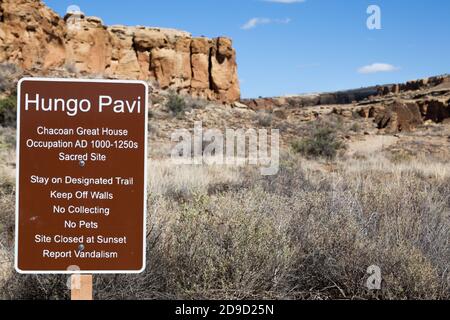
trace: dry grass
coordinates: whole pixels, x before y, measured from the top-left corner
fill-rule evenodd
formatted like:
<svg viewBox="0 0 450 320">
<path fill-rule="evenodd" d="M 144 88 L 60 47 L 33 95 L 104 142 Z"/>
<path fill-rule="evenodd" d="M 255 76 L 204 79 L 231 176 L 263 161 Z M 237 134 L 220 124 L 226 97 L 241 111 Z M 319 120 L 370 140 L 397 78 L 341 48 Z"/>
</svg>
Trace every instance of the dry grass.
<svg viewBox="0 0 450 320">
<path fill-rule="evenodd" d="M 406 179 L 408 175 L 412 176 L 421 177 L 428 179 L 434 179 L 438 181 L 446 180 L 450 178 L 450 164 L 447 162 L 435 160 L 425 157 L 409 158 L 411 157 L 405 158 L 400 161 L 396 159 L 393 161 L 379 154 L 372 154 L 368 156 L 365 156 L 363 160 L 353 158 L 342 161 L 338 161 L 338 165 L 341 170 L 352 174 L 356 174 L 364 172 L 372 172 L 373 175 L 379 175 L 392 176 L 398 179 Z"/>
<path fill-rule="evenodd" d="M 448 163 L 429 163 L 419 160 L 408 163 L 392 163 L 384 157 L 339 161 L 332 165 L 305 160 L 295 155 L 285 155 L 279 175 L 271 177 L 261 177 L 257 168 L 200 167 L 191 166 L 173 167 L 163 161 L 152 161 L 150 165 L 148 261 L 146 271 L 139 275 L 95 276 L 95 294 L 97 299 L 161 298 L 216 299 L 276 298 L 321 299 L 343 298 L 348 299 L 450 299 L 450 280 L 448 269 L 450 258 L 450 180 Z M 6 298 L 67 298 L 64 277 L 21 276 L 13 274 L 0 291 Z M 366 268 L 371 265 L 378 265 L 382 271 L 382 291 L 370 291 L 366 289 Z M 1 218 L 11 219 L 13 208 L 13 195 L 8 191 L 1 195 Z M 2 244 L 11 253 L 11 244 L 2 237 Z"/>
<path fill-rule="evenodd" d="M 11 175 L 11 170 L 7 170 L 1 167 L 0 172 L 0 300 L 4 294 L 1 289 L 5 284 L 5 280 L 11 276 L 13 263 L 13 243 L 14 221 L 15 200 L 14 191 L 14 179 Z"/>
<path fill-rule="evenodd" d="M 150 160 L 148 166 L 152 173 L 149 177 L 149 194 L 153 196 L 163 196 L 167 198 L 177 199 L 179 200 L 192 198 L 193 194 L 207 194 L 227 190 L 236 185 L 240 185 L 243 179 L 238 168 L 218 166 L 206 166 L 196 165 L 190 166 L 176 165 L 167 160 Z"/>
</svg>

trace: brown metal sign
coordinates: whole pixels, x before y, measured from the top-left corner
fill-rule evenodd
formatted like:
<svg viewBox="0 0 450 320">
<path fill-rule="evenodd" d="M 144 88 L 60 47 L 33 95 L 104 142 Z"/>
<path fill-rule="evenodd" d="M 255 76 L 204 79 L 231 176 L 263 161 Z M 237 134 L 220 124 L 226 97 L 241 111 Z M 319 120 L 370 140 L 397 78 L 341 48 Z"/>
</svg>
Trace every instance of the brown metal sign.
<svg viewBox="0 0 450 320">
<path fill-rule="evenodd" d="M 145 267 L 146 157 L 147 153 L 147 84 L 137 81 L 122 81 L 43 79 L 28 78 L 20 80 L 18 88 L 17 172 L 16 209 L 16 270 L 21 273 L 123 273 L 142 272 Z"/>
</svg>

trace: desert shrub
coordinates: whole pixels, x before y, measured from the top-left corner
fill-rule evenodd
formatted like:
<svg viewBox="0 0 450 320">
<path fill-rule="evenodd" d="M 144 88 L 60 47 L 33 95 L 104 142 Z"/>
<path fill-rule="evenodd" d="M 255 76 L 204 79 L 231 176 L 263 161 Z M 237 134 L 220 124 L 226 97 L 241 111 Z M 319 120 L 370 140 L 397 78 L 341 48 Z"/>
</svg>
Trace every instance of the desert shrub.
<svg viewBox="0 0 450 320">
<path fill-rule="evenodd" d="M 7 92 L 7 93 L 11 93 L 15 88 L 17 79 L 21 76 L 20 75 L 21 71 L 20 70 L 15 64 L 9 63 L 0 63 L 0 93 Z"/>
<path fill-rule="evenodd" d="M 4 299 L 7 292 L 5 285 L 6 281 L 12 272 L 13 260 L 13 247 L 14 241 L 13 237 L 14 231 L 14 215 L 15 207 L 14 184 L 14 180 L 11 180 L 5 172 L 0 171 L 0 299 Z"/>
<path fill-rule="evenodd" d="M 157 105 L 159 105 L 163 103 L 164 101 L 164 97 L 163 95 L 154 93 L 150 95 L 150 101 L 152 106 Z"/>
<path fill-rule="evenodd" d="M 126 289 L 110 292 L 105 284 L 99 285 L 99 296 L 112 299 L 120 291 L 119 297 L 211 299 L 248 298 L 284 298 L 327 299 L 331 298 L 444 299 L 450 296 L 447 268 L 449 258 L 450 224 L 448 220 L 450 181 L 425 181 L 417 174 L 394 174 L 389 181 L 377 171 L 364 169 L 368 172 L 349 174 L 337 172 L 331 176 L 316 174 L 317 178 L 313 181 L 301 166 L 290 163 L 280 170 L 280 177 L 269 180 L 253 176 L 251 188 L 209 196 L 201 191 L 179 205 L 165 197 L 158 196 L 151 200 L 154 214 L 149 241 L 150 266 L 147 272 L 137 277 L 125 276 L 120 278 L 118 285 Z M 382 273 L 382 290 L 372 292 L 366 288 L 367 268 L 372 265 L 380 266 Z"/>
<path fill-rule="evenodd" d="M 350 128 L 350 131 L 357 133 L 361 131 L 361 125 L 359 123 L 355 122 L 350 126 L 349 130 Z"/>
<path fill-rule="evenodd" d="M 313 182 L 309 180 L 305 173 L 297 163 L 298 159 L 283 159 L 280 165 L 279 171 L 277 175 L 271 175 L 262 177 L 258 180 L 264 190 L 273 194 L 278 194 L 282 196 L 292 196 L 300 190 L 314 190 Z M 248 180 L 255 180 L 255 177 L 252 178 Z M 252 172 L 256 175 L 258 173 Z"/>
<path fill-rule="evenodd" d="M 344 117 L 336 114 L 330 114 L 328 115 L 319 117 L 316 121 L 310 124 L 308 124 L 309 130 L 313 130 L 318 128 L 321 127 L 325 127 L 337 133 L 340 132 L 345 132 L 347 128 L 346 124 L 344 120 Z"/>
<path fill-rule="evenodd" d="M 15 148 L 16 144 L 16 132 L 15 127 L 8 127 L 0 126 L 0 151 L 4 151 L 6 155 L 10 157 L 12 156 L 14 159 L 14 155 L 10 152 Z M 5 161 L 6 159 L 2 160 Z"/>
<path fill-rule="evenodd" d="M 266 195 L 255 190 L 254 194 L 250 197 L 245 193 L 232 193 L 214 198 L 206 196 L 199 196 L 189 205 L 185 205 L 181 210 L 178 218 L 171 226 L 172 233 L 180 235 L 167 243 L 165 252 L 171 252 L 169 257 L 171 261 L 170 268 L 172 270 L 171 285 L 188 298 L 191 294 L 207 298 L 211 291 L 218 289 L 238 297 L 247 298 L 261 292 L 282 290 L 286 275 L 283 271 L 289 268 L 290 259 L 292 251 L 287 235 L 279 231 L 275 222 L 276 218 L 270 210 L 257 202 L 264 199 Z M 268 206 L 267 199 L 263 203 Z"/>
<path fill-rule="evenodd" d="M 177 116 L 181 115 L 187 109 L 187 105 L 186 102 L 183 97 L 179 95 L 173 91 L 170 91 L 167 97 L 167 99 L 166 106 L 171 113 Z"/>
<path fill-rule="evenodd" d="M 15 126 L 16 124 L 16 105 L 17 105 L 15 96 L 9 96 L 0 100 L 0 125 L 7 126 Z"/>
<path fill-rule="evenodd" d="M 69 299 L 70 295 L 70 291 L 67 286 L 68 276 L 56 275 L 22 275 L 15 273 L 4 284 L 3 292 L 0 293 L 0 298 L 3 294 L 4 299 L 13 300 L 60 300 Z"/>
<path fill-rule="evenodd" d="M 292 247 L 286 228 L 278 211 L 281 201 L 273 198 L 267 198 L 267 194 L 259 190 L 253 190 L 250 194 L 243 192 L 231 192 L 215 196 L 210 196 L 203 194 L 196 195 L 187 203 L 178 205 L 159 197 L 152 199 L 154 205 L 164 213 L 152 218 L 152 225 L 148 243 L 149 253 L 148 270 L 140 276 L 121 276 L 118 281 L 120 289 L 115 292 L 99 288 L 98 294 L 102 298 L 114 298 L 122 295 L 135 298 L 160 298 L 211 299 L 220 297 L 227 298 L 249 298 L 267 296 L 280 298 L 288 294 L 284 290 L 288 288 L 288 271 L 296 248 Z M 104 287 L 112 278 L 102 278 L 100 286 Z"/>
<path fill-rule="evenodd" d="M 201 98 L 193 97 L 189 95 L 187 95 L 183 97 L 185 101 L 186 105 L 186 107 L 188 110 L 193 109 L 202 109 L 206 107 L 209 103 L 207 100 Z"/>
<path fill-rule="evenodd" d="M 404 150 L 397 150 L 399 151 L 394 151 L 389 154 L 388 156 L 390 160 L 394 163 L 398 164 L 403 163 L 407 163 L 412 161 L 414 156 L 411 153 Z"/>
<path fill-rule="evenodd" d="M 14 182 L 7 178 L 2 176 L 0 179 L 0 240 L 6 249 L 12 245 L 12 235 L 14 228 L 15 197 L 14 194 Z"/>
<path fill-rule="evenodd" d="M 263 127 L 269 127 L 272 125 L 273 117 L 270 113 L 266 112 L 257 112 L 255 118 L 258 124 L 259 125 Z"/>
<path fill-rule="evenodd" d="M 309 136 L 299 141 L 295 141 L 292 145 L 293 150 L 305 156 L 313 158 L 319 158 L 334 159 L 336 156 L 338 151 L 346 146 L 337 138 L 336 131 L 329 127 L 316 127 Z"/>
<path fill-rule="evenodd" d="M 14 201 L 13 201 L 9 198 L 12 197 L 15 191 L 15 183 L 9 179 L 5 177 L 1 177 L 3 178 L 0 181 L 0 194 L 1 196 L 0 205 L 4 210 L 5 211 L 0 214 L 3 216 L 8 216 L 9 213 L 14 212 Z M 11 204 L 12 208 L 4 208 L 6 207 Z M 7 209 L 11 209 L 12 210 L 7 210 Z"/>
<path fill-rule="evenodd" d="M 278 178 L 271 178 L 272 182 L 282 178 L 282 183 L 271 183 L 269 191 L 285 194 L 285 208 L 278 210 L 291 216 L 288 234 L 292 236 L 292 241 L 299 249 L 295 266 L 291 271 L 294 281 L 290 287 L 303 288 L 296 295 L 303 298 L 322 298 L 327 297 L 352 298 L 356 297 L 396 299 L 436 299 L 450 296 L 450 278 L 446 270 L 450 254 L 448 243 L 450 239 L 450 225 L 448 218 L 450 199 L 447 193 L 450 185 L 450 180 L 423 179 L 423 174 L 413 171 L 398 171 L 394 168 L 390 168 L 390 173 L 363 167 L 359 171 L 350 174 L 347 168 L 327 176 L 316 173 L 314 179 L 298 165 L 285 168 L 281 166 Z M 380 266 L 382 273 L 382 290 L 373 292 L 366 289 L 367 269 L 371 265 Z M 324 288 L 315 291 L 310 288 Z M 294 175 L 296 179 L 289 180 Z"/>
<path fill-rule="evenodd" d="M 431 221 L 423 221 L 436 219 L 440 221 L 444 218 L 443 212 L 436 212 L 434 208 L 428 208 L 425 204 L 431 200 L 426 194 L 414 195 L 412 191 L 394 184 L 383 186 L 383 182 L 373 180 L 370 175 L 362 185 L 353 181 L 347 181 L 342 177 L 337 177 L 333 190 L 329 194 L 321 192 L 305 193 L 297 194 L 302 200 L 302 206 L 306 208 L 294 217 L 290 234 L 294 235 L 296 243 L 301 244 L 302 254 L 298 255 L 298 269 L 296 273 L 299 287 L 306 288 L 316 287 L 328 289 L 328 295 L 344 298 L 357 297 L 370 297 L 370 292 L 365 288 L 366 268 L 371 265 L 378 265 L 382 271 L 382 291 L 377 293 L 386 298 L 436 298 L 443 294 L 448 295 L 448 286 L 439 278 L 445 274 L 444 259 L 450 254 L 444 245 L 449 236 L 443 233 L 442 227 Z M 446 291 L 440 293 L 438 288 L 442 285 L 447 286 Z M 431 233 L 438 242 L 431 244 L 430 239 Z M 433 256 L 441 262 L 432 263 Z M 418 181 L 414 181 L 417 193 Z M 449 224 L 443 228 L 448 231 Z"/>
<path fill-rule="evenodd" d="M 202 109 L 207 106 L 209 102 L 205 99 L 193 97 L 189 95 L 183 95 L 177 94 L 174 90 L 170 90 L 167 95 L 166 107 L 171 113 L 179 117 L 183 112 L 192 110 L 193 109 Z"/>
<path fill-rule="evenodd" d="M 420 166 L 411 164 L 406 168 L 394 163 L 374 167 L 361 160 L 357 164 L 338 163 L 333 171 L 320 171 L 301 162 L 298 156 L 282 160 L 278 176 L 260 177 L 258 170 L 246 169 L 244 173 L 245 186 L 241 188 L 223 188 L 211 193 L 210 189 L 220 182 L 224 185 L 240 182 L 232 172 L 219 177 L 220 170 L 207 170 L 188 166 L 173 170 L 164 163 L 154 164 L 150 185 L 147 248 L 147 271 L 138 275 L 96 276 L 94 285 L 95 299 L 263 299 L 290 298 L 315 299 L 450 299 L 450 280 L 448 269 L 450 258 L 450 178 L 446 176 L 425 177 Z M 25 277 L 14 275 L 3 290 L 11 297 L 65 298 L 65 277 Z M 372 265 L 380 266 L 382 275 L 381 291 L 371 291 L 366 288 L 367 268 Z M 173 191 L 181 190 L 186 185 L 189 194 L 182 201 L 174 201 Z M 12 216 L 13 200 L 9 201 L 5 211 Z"/>
</svg>

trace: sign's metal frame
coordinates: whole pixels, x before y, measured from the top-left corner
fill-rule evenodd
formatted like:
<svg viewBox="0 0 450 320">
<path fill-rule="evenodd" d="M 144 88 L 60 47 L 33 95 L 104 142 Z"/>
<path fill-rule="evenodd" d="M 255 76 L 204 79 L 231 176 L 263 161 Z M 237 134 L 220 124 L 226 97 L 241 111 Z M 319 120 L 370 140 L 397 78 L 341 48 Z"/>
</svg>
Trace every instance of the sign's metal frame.
<svg viewBox="0 0 450 320">
<path fill-rule="evenodd" d="M 18 82 L 17 99 L 17 116 L 16 149 L 16 178 L 15 221 L 15 255 L 14 262 L 15 270 L 21 274 L 109 274 L 135 274 L 142 273 L 146 267 L 146 262 L 147 208 L 147 173 L 148 159 L 147 161 L 148 151 L 148 112 L 149 108 L 148 93 L 148 85 L 145 81 L 131 80 L 114 80 L 92 79 L 49 78 L 35 77 L 25 77 Z M 143 264 L 140 270 L 70 270 L 50 271 L 42 270 L 26 271 L 22 270 L 18 267 L 19 215 L 19 185 L 20 165 L 19 161 L 20 157 L 20 132 L 21 86 L 23 81 L 67 82 L 103 83 L 136 84 L 142 84 L 145 88 L 145 127 L 144 140 L 145 138 L 144 152 L 146 159 L 144 159 L 144 179 L 143 230 L 143 260 Z"/>
</svg>

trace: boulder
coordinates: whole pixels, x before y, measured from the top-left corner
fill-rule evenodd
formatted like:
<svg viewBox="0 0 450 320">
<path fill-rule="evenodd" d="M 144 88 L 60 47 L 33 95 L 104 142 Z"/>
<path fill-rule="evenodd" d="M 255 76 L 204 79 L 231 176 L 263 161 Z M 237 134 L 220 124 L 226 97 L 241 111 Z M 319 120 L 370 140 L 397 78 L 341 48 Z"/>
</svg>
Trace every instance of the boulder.
<svg viewBox="0 0 450 320">
<path fill-rule="evenodd" d="M 384 110 L 380 110 L 375 116 L 375 121 L 379 129 L 386 129 L 386 131 L 393 132 L 410 131 L 414 129 L 419 125 L 423 124 L 423 120 L 420 112 L 419 107 L 416 103 L 412 102 L 406 102 L 398 100 L 387 106 Z"/>
<path fill-rule="evenodd" d="M 445 121 L 446 119 L 450 118 L 450 100 L 446 101 L 444 100 L 432 99 L 434 100 L 425 101 L 422 106 L 421 110 L 424 115 L 425 121 L 430 120 L 436 123 L 440 123 Z"/>
<path fill-rule="evenodd" d="M 248 109 L 248 106 L 243 103 L 242 103 L 238 101 L 235 102 L 231 105 L 235 108 L 244 109 Z"/>
</svg>

